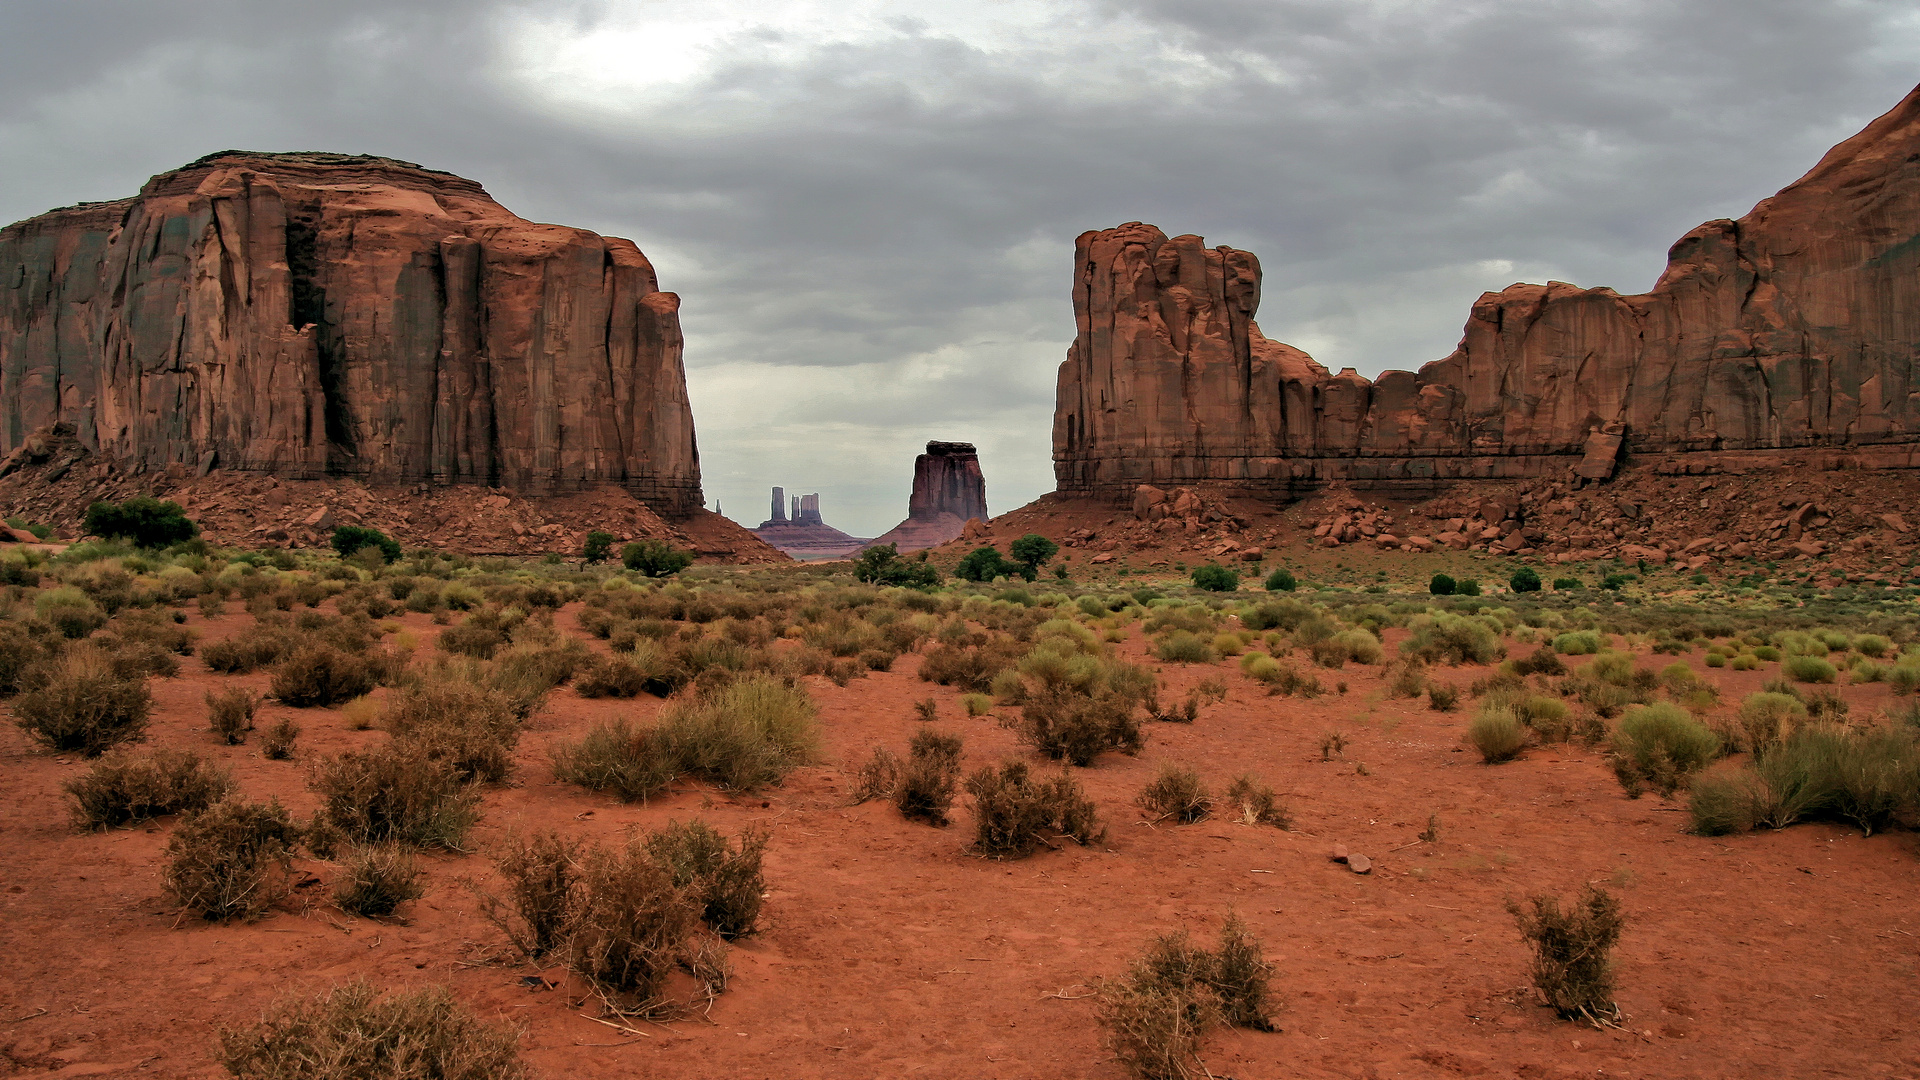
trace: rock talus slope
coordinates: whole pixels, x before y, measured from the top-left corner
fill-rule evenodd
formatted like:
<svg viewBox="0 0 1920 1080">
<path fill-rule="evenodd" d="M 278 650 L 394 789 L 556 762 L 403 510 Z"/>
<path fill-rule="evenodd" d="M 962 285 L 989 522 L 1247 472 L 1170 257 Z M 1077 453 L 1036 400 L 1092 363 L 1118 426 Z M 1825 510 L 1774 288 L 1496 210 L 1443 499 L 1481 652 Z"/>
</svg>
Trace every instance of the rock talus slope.
<svg viewBox="0 0 1920 1080">
<path fill-rule="evenodd" d="M 1456 352 L 1415 372 L 1389 371 L 1370 381 L 1349 369 L 1333 375 L 1298 349 L 1265 339 L 1255 323 L 1261 273 L 1255 256 L 1137 223 L 1082 235 L 1076 243 L 1074 294 L 1077 334 L 1059 374 L 1053 451 L 1059 492 L 1128 500 L 1138 486 L 1218 482 L 1284 497 L 1334 480 L 1420 485 L 1449 479 L 1611 475 L 1620 453 L 1657 461 L 1664 471 L 1711 472 L 1774 464 L 1809 454 L 1839 455 L 1858 466 L 1920 467 L 1920 90 L 1832 151 L 1812 171 L 1740 219 L 1706 222 L 1673 245 L 1666 270 L 1649 294 L 1623 296 L 1607 288 L 1519 284 L 1476 301 Z"/>
<path fill-rule="evenodd" d="M 269 472 L 289 479 L 347 475 L 372 483 L 486 483 L 538 495 L 617 483 L 664 514 L 689 514 L 702 506 L 698 458 L 683 374 L 677 296 L 659 290 L 653 269 L 634 243 L 573 228 L 524 221 L 497 204 L 475 182 L 390 159 L 329 154 L 224 152 L 153 178 L 135 198 L 59 210 L 0 229 L 0 446 L 12 451 L 34 433 L 69 424 L 86 447 L 138 472 L 171 465 Z"/>
</svg>

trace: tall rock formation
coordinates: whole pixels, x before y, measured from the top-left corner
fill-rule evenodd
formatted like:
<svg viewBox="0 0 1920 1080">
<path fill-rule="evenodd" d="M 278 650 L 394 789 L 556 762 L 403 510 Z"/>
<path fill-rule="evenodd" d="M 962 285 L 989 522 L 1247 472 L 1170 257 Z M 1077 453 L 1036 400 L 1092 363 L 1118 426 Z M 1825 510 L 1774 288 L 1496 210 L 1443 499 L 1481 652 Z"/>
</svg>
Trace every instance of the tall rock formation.
<svg viewBox="0 0 1920 1080">
<path fill-rule="evenodd" d="M 62 209 L 0 229 L 0 449 L 12 450 L 39 429 L 68 424 L 85 446 L 136 470 L 178 465 L 261 471 L 298 478 L 346 474 L 373 482 L 487 483 L 538 495 L 607 482 L 622 485 L 664 513 L 688 514 L 702 507 L 698 458 L 682 365 L 677 296 L 660 291 L 652 267 L 631 241 L 516 218 L 472 181 L 391 159 L 330 154 L 223 152 L 151 179 L 137 197 Z"/>
<path fill-rule="evenodd" d="M 927 443 L 926 452 L 916 458 L 908 517 L 893 529 L 872 541 L 876 544 L 894 543 L 902 553 L 933 547 L 961 536 L 969 519 L 987 520 L 984 481 L 974 444 L 934 441 Z"/>
<path fill-rule="evenodd" d="M 867 545 L 867 540 L 851 536 L 825 523 L 821 515 L 818 493 L 791 496 L 791 517 L 787 515 L 783 488 L 772 488 L 772 516 L 750 532 L 761 540 L 793 558 L 802 560 L 839 558 L 852 554 Z"/>
<path fill-rule="evenodd" d="M 1334 376 L 1299 350 L 1265 339 L 1253 319 L 1259 300 L 1259 265 L 1252 255 L 1137 223 L 1082 235 L 1076 243 L 1074 295 L 1077 335 L 1059 374 L 1053 450 L 1059 491 L 1121 499 L 1141 484 L 1220 482 L 1278 495 L 1331 479 L 1397 484 L 1566 472 L 1604 478 L 1618 453 L 1680 457 L 1670 467 L 1697 472 L 1819 449 L 1867 466 L 1920 467 L 1920 90 L 1832 151 L 1811 172 L 1742 218 L 1704 223 L 1672 246 L 1666 271 L 1647 295 L 1622 296 L 1606 288 L 1518 284 L 1476 301 L 1457 351 L 1414 372 L 1390 371 L 1371 381 L 1348 369 Z"/>
</svg>

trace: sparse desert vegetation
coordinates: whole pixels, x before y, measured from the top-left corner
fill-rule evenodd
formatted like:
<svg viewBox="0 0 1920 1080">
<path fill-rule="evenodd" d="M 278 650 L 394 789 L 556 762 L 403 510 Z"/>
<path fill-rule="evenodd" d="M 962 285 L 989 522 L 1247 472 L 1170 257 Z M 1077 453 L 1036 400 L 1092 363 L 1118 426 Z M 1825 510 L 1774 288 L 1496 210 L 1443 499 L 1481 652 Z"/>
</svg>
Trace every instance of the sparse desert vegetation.
<svg viewBox="0 0 1920 1080">
<path fill-rule="evenodd" d="M 389 1025 L 353 1061 L 415 1054 L 506 1077 L 619 1050 L 675 1018 L 711 1018 L 754 1041 L 767 993 L 862 1001 L 895 979 L 981 979 L 948 984 L 970 1004 L 917 1021 L 961 1034 L 981 1015 L 1013 1032 L 1037 1024 L 1061 1074 L 1174 1076 L 1265 1075 L 1237 1054 L 1314 1057 L 1318 1037 L 1377 978 L 1439 1000 L 1461 993 L 1393 955 L 1411 950 L 1440 972 L 1489 965 L 1536 995 L 1476 1000 L 1546 1047 L 1559 1017 L 1714 1039 L 1699 1017 L 1662 1004 L 1702 981 L 1743 993 L 1714 948 L 1686 946 L 1679 971 L 1648 963 L 1653 937 L 1692 925 L 1659 890 L 1685 866 L 1730 873 L 1708 838 L 1741 843 L 1762 868 L 1804 864 L 1779 837 L 1845 837 L 1854 874 L 1895 874 L 1920 813 L 1920 634 L 1900 609 L 1868 602 L 1811 609 L 1673 604 L 1631 589 L 1462 590 L 1460 580 L 1508 581 L 1511 570 L 1340 591 L 1324 569 L 1260 589 L 1049 579 L 898 585 L 861 582 L 844 566 L 649 574 L 608 557 L 576 565 L 454 558 L 361 545 L 340 558 L 97 547 L 39 556 L 0 626 L 0 680 L 10 692 L 14 767 L 53 828 L 20 851 L 57 847 L 85 867 L 59 893 L 78 898 L 103 877 L 160 897 L 136 953 L 218 926 L 294 989 L 265 1016 L 208 1000 L 192 1007 L 226 1032 L 220 1043 L 165 1052 L 276 1078 L 374 1017 Z M 1342 913 L 1346 882 L 1383 927 L 1441 918 L 1455 936 L 1378 947 Z M 393 989 L 308 977 L 285 932 L 317 920 L 330 963 Z M 780 960 L 814 940 L 863 969 L 851 984 L 838 962 Z M 1741 911 L 1694 889 L 1685 903 L 1737 923 Z M 1014 931 L 1102 944 L 1034 951 Z M 1360 948 L 1366 973 L 1305 957 Z M 1811 942 L 1782 958 L 1810 969 L 1834 959 Z M 1144 916 L 1171 889 L 1192 916 Z M 143 861 L 96 866 L 111 843 Z"/>
</svg>

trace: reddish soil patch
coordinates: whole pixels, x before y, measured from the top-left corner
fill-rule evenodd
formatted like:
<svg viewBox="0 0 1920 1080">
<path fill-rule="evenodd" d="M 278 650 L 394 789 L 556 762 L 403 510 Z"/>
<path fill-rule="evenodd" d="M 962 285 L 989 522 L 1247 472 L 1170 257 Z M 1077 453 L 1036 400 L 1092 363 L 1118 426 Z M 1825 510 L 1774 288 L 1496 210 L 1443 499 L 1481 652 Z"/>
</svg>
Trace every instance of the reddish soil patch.
<svg viewBox="0 0 1920 1080">
<path fill-rule="evenodd" d="M 316 879 L 283 911 L 250 926 L 181 921 L 160 897 L 159 867 L 171 821 L 101 835 L 72 833 L 59 788 L 82 764 L 34 752 L 11 724 L 0 731 L 0 957 L 0 1075 L 210 1077 L 216 1028 L 250 1022 L 279 993 L 312 993 L 361 975 L 389 988 L 443 981 L 478 1011 L 524 1025 L 526 1053 L 539 1074 L 689 1077 L 1121 1077 L 1095 1023 L 1089 985 L 1120 973 L 1151 935 L 1181 927 L 1210 938 L 1230 907 L 1248 919 L 1276 966 L 1280 1033 L 1220 1033 L 1205 1048 L 1218 1077 L 1594 1077 L 1915 1076 L 1920 1070 L 1909 999 L 1920 957 L 1919 868 L 1909 833 L 1871 837 L 1819 824 L 1712 841 L 1683 834 L 1684 813 L 1657 798 L 1626 799 L 1595 752 L 1555 746 L 1493 768 L 1460 747 L 1465 718 L 1386 699 L 1378 667 L 1318 673 L 1349 688 L 1313 701 L 1267 697 L 1230 665 L 1165 668 L 1169 700 L 1209 674 L 1225 678 L 1231 694 L 1190 726 L 1156 724 L 1139 759 L 1109 755 L 1078 775 L 1108 820 L 1110 843 L 1002 864 L 965 855 L 971 824 L 964 807 L 946 830 L 907 823 L 888 805 L 846 806 L 849 766 L 879 743 L 904 751 L 918 698 L 938 698 L 942 727 L 966 734 L 968 767 L 1023 752 L 992 719 L 965 719 L 956 694 L 918 681 L 912 657 L 842 689 L 811 679 L 826 734 L 826 760 L 760 797 L 734 798 L 688 783 L 649 807 L 625 806 L 552 781 L 546 752 L 602 716 L 653 714 L 659 702 L 589 701 L 559 690 L 520 744 L 518 785 L 490 791 L 471 857 L 430 857 L 430 890 L 395 923 L 348 919 L 326 902 L 330 864 L 302 863 Z M 529 969 L 485 962 L 500 944 L 468 888 L 491 880 L 488 853 L 508 829 L 556 827 L 603 843 L 696 814 L 730 833 L 756 822 L 771 827 L 769 928 L 735 948 L 736 980 L 707 1018 L 650 1026 L 634 1038 L 588 1020 L 578 997 L 524 985 Z M 1545 890 L 1568 896 L 1588 881 L 1614 889 L 1631 920 L 1618 952 L 1620 999 L 1632 1030 L 1602 1031 L 1561 1022 L 1535 1003 L 1505 899 Z M 1148 827 L 1130 800 L 1166 760 L 1191 764 L 1218 787 L 1250 769 L 1290 795 L 1294 832 L 1227 823 Z M 255 746 L 219 747 L 204 729 L 203 691 L 230 681 L 188 660 L 178 678 L 156 681 L 155 744 L 193 747 L 231 766 L 248 794 L 310 811 L 303 764 L 262 760 Z M 337 712 L 300 710 L 302 762 L 387 737 L 346 730 Z M 1770 672 L 1703 671 L 1734 702 Z M 1364 878 L 1325 857 L 1335 842 L 1374 859 Z M 1883 704 L 1884 686 L 1843 687 L 1856 712 Z M 209 640 L 246 629 L 244 614 L 202 623 Z M 1349 740 L 1343 757 L 1322 761 L 1321 737 L 1337 729 Z M 426 642 L 435 628 L 413 614 L 402 620 Z M 1440 842 L 1416 840 L 1437 813 Z M 1439 672 L 1465 684 L 1484 668 Z"/>
</svg>

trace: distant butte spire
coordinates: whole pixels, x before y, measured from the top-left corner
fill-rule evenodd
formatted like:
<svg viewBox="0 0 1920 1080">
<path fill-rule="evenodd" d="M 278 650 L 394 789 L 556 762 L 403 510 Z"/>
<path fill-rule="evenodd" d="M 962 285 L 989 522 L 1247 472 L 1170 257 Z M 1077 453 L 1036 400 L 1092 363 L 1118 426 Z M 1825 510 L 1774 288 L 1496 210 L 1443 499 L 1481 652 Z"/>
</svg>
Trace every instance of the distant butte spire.
<svg viewBox="0 0 1920 1080">
<path fill-rule="evenodd" d="M 787 517 L 784 489 L 779 486 L 773 486 L 771 496 L 771 511 L 770 522 L 787 522 Z"/>
</svg>

